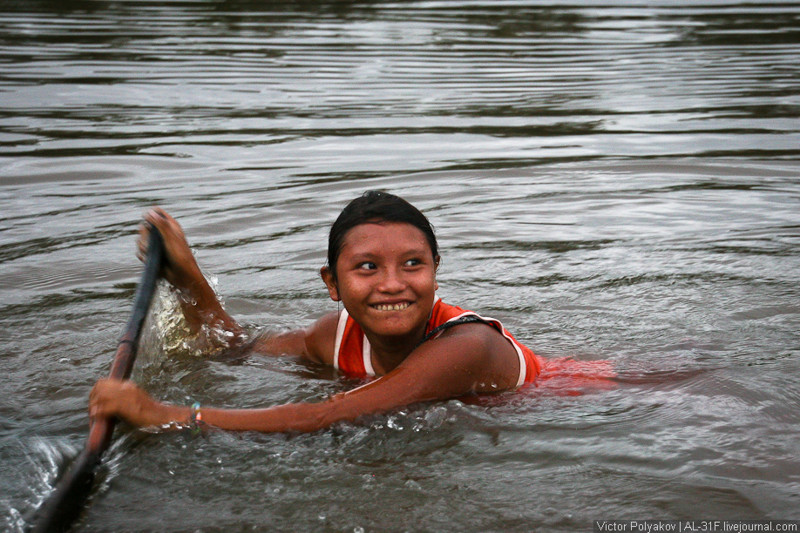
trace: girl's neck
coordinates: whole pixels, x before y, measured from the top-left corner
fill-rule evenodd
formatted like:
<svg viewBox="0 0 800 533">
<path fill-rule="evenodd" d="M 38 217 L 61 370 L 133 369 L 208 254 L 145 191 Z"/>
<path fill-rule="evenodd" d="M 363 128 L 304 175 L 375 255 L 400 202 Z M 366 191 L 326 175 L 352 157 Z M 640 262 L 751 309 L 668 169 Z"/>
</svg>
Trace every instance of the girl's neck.
<svg viewBox="0 0 800 533">
<path fill-rule="evenodd" d="M 373 368 L 377 375 L 384 375 L 390 372 L 400 365 L 417 346 L 424 336 L 426 326 L 423 324 L 421 330 L 417 333 L 399 338 L 386 339 L 378 338 L 368 338 L 370 345 Z"/>
</svg>

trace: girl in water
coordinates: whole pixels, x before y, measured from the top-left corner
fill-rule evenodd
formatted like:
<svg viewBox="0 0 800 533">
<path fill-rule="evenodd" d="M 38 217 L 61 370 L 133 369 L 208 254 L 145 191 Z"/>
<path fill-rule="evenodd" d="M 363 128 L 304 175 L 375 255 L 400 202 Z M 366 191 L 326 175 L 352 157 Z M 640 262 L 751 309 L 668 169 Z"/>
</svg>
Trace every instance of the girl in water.
<svg viewBox="0 0 800 533">
<path fill-rule="evenodd" d="M 366 385 L 335 395 L 320 403 L 294 403 L 258 409 L 218 409 L 209 407 L 172 405 L 158 402 L 129 380 L 99 380 L 90 394 L 90 417 L 115 416 L 139 427 L 196 426 L 199 422 L 219 429 L 263 432 L 314 431 L 341 421 L 352 421 L 363 415 L 384 412 L 413 403 L 512 390 L 537 379 L 544 361 L 514 339 L 498 321 L 444 303 L 436 296 L 439 259 L 437 241 L 428 218 L 406 201 L 389 193 L 371 191 L 347 204 L 330 230 L 327 265 L 319 272 L 332 300 L 343 303 L 344 310 L 325 315 L 305 329 L 257 338 L 250 348 L 259 353 L 271 355 L 293 355 L 334 367 L 350 377 L 377 376 Z M 158 207 L 148 213 L 144 219 L 162 233 L 166 252 L 163 276 L 178 291 L 185 317 L 193 331 L 211 328 L 225 331 L 233 347 L 247 344 L 246 332 L 225 310 L 201 272 L 178 223 Z M 138 245 L 141 259 L 147 244 L 147 225 L 143 225 Z"/>
</svg>

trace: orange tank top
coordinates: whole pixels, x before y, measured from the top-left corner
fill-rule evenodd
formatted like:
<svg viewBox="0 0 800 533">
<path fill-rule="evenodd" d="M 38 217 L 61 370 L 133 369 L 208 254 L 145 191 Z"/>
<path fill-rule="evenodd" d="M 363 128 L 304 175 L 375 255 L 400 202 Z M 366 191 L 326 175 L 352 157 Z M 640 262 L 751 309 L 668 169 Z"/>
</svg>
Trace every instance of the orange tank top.
<svg viewBox="0 0 800 533">
<path fill-rule="evenodd" d="M 350 317 L 346 310 L 341 310 L 338 322 L 334 350 L 334 367 L 353 377 L 375 376 L 371 361 L 371 348 L 369 342 L 360 326 Z M 426 335 L 436 328 L 445 323 L 467 316 L 475 316 L 496 328 L 513 346 L 518 356 L 520 364 L 520 370 L 517 382 L 517 387 L 535 380 L 542 368 L 542 361 L 534 352 L 517 341 L 503 326 L 499 320 L 481 316 L 476 313 L 447 304 L 437 297 L 426 326 Z"/>
</svg>

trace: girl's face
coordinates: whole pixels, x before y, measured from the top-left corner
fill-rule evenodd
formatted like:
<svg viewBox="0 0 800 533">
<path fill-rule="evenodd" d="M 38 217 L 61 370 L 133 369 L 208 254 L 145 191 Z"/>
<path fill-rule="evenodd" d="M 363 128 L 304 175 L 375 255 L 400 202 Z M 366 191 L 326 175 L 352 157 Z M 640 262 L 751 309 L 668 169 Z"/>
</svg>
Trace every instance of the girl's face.
<svg viewBox="0 0 800 533">
<path fill-rule="evenodd" d="M 354 227 L 346 233 L 336 265 L 337 280 L 333 279 L 329 269 L 323 269 L 323 278 L 327 285 L 332 299 L 342 302 L 350 315 L 368 335 L 387 337 L 423 336 L 426 323 L 433 306 L 437 285 L 435 277 L 438 258 L 434 258 L 430 247 L 423 232 L 411 224 L 390 222 L 364 223 Z"/>
</svg>

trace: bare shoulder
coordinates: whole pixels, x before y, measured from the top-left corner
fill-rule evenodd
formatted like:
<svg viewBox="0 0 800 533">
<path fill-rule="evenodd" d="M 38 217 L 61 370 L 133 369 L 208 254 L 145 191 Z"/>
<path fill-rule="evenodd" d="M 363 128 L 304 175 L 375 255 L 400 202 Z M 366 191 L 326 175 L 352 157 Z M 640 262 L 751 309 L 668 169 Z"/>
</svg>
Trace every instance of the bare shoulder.
<svg viewBox="0 0 800 533">
<path fill-rule="evenodd" d="M 335 340 L 339 317 L 339 313 L 334 311 L 326 314 L 311 325 L 305 331 L 305 345 L 308 358 L 329 365 L 333 365 Z"/>
<path fill-rule="evenodd" d="M 445 372 L 452 376 L 459 374 L 472 377 L 471 392 L 482 393 L 513 389 L 516 386 L 520 370 L 519 358 L 513 344 L 494 327 L 485 323 L 465 323 L 446 329 L 438 337 L 422 344 L 406 362 L 413 365 L 418 361 L 424 366 L 435 362 Z"/>
<path fill-rule="evenodd" d="M 483 353 L 488 356 L 498 353 L 506 353 L 517 354 L 511 342 L 495 327 L 488 323 L 479 321 L 460 324 L 446 329 L 436 338 L 454 338 L 462 342 L 479 349 Z"/>
</svg>

